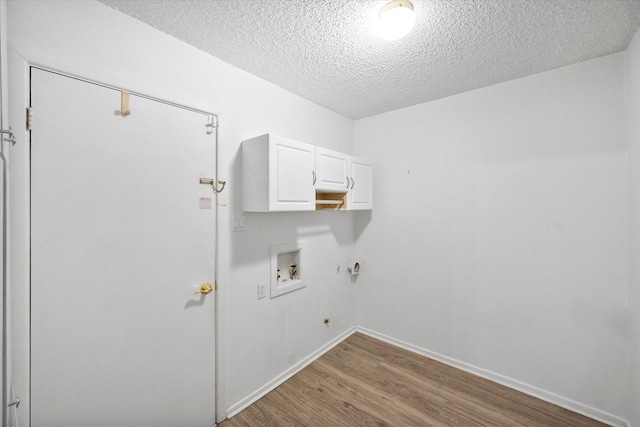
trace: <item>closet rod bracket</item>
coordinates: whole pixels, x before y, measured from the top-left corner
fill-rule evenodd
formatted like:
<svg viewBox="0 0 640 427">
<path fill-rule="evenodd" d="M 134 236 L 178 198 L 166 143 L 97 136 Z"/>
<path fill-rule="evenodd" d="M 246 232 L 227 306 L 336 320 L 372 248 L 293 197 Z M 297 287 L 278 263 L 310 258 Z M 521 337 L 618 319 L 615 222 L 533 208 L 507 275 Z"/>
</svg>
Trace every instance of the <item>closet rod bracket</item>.
<svg viewBox="0 0 640 427">
<path fill-rule="evenodd" d="M 217 118 L 216 117 L 212 115 L 208 115 L 207 124 L 206 122 L 205 126 L 207 129 L 206 133 L 209 134 L 213 134 L 215 130 L 218 126 Z"/>
</svg>

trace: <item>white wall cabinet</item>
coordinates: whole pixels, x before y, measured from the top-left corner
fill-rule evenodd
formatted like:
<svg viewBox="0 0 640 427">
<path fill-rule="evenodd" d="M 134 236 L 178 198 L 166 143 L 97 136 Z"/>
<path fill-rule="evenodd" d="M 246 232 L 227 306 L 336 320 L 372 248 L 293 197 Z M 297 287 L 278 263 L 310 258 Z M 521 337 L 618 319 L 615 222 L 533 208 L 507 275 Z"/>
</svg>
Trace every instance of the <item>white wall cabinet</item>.
<svg viewBox="0 0 640 427">
<path fill-rule="evenodd" d="M 348 177 L 349 169 L 349 155 L 319 147 L 316 147 L 316 159 L 315 168 L 317 177 L 316 184 L 316 191 L 341 192 L 347 192 L 350 186 L 350 182 Z"/>
<path fill-rule="evenodd" d="M 321 193 L 347 193 L 345 210 L 367 210 L 372 209 L 372 166 L 367 160 L 322 148 L 316 146 L 316 193 L 319 198 Z"/>
<path fill-rule="evenodd" d="M 373 208 L 372 193 L 373 168 L 370 162 L 360 158 L 349 156 L 349 178 L 350 182 L 349 191 L 347 198 L 347 210 L 369 210 Z"/>
<path fill-rule="evenodd" d="M 242 142 L 242 183 L 243 187 L 242 200 L 243 210 L 247 212 L 305 211 L 327 208 L 345 210 L 372 210 L 372 165 L 366 160 L 271 134 L 267 134 Z"/>
<path fill-rule="evenodd" d="M 302 211 L 315 210 L 315 146 L 286 138 L 270 134 L 257 137 L 242 142 L 242 172 L 243 192 L 242 196 L 243 210 L 249 212 L 290 211 Z"/>
</svg>

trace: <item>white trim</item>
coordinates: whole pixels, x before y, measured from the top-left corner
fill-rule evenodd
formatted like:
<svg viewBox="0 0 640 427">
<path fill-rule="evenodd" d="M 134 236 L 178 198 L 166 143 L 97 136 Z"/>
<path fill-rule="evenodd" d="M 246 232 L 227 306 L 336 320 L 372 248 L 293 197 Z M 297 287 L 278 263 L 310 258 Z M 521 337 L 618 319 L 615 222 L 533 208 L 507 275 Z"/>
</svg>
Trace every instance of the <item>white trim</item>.
<svg viewBox="0 0 640 427">
<path fill-rule="evenodd" d="M 300 362 L 276 377 L 243 399 L 227 408 L 227 416 L 231 418 L 257 401 L 299 372 L 314 361 L 352 335 L 357 332 L 437 361 L 520 392 L 576 413 L 614 427 L 631 427 L 628 421 L 620 417 L 547 391 L 508 377 L 478 367 L 388 336 L 370 329 L 359 326 L 353 326 L 345 332 L 309 355 Z"/>
<path fill-rule="evenodd" d="M 10 319 L 11 310 L 8 268 L 9 264 L 9 238 L 8 217 L 9 209 L 8 205 L 9 200 L 8 165 L 8 148 L 5 152 L 5 146 L 10 147 L 10 143 L 5 144 L 4 135 L 0 134 L 0 156 L 2 163 L 2 205 L 1 221 L 2 233 L 1 253 L 0 258 L 2 263 L 1 282 L 2 290 L 0 294 L 0 314 L 2 333 L 2 349 L 0 353 L 0 362 L 2 374 L 0 393 L 0 403 L 2 407 L 2 423 L 6 425 L 10 423 L 10 410 L 7 405 L 13 398 L 10 392 L 12 372 L 10 350 L 11 346 Z M 7 20 L 7 7 L 6 0 L 1 0 L 0 5 L 0 129 L 10 129 L 9 119 L 8 87 L 8 69 Z"/>
<path fill-rule="evenodd" d="M 227 413 L 229 419 L 240 412 L 267 394 L 292 377 L 307 366 L 316 360 L 357 331 L 356 326 L 353 326 L 343 333 L 328 343 L 318 349 L 293 366 L 271 380 L 249 395 L 227 408 Z"/>
<path fill-rule="evenodd" d="M 366 328 L 356 326 L 356 331 L 374 338 L 432 359 L 461 370 L 486 379 L 524 393 L 555 405 L 585 416 L 611 426 L 622 427 L 629 427 L 630 425 L 626 420 L 614 415 L 580 403 L 553 393 L 493 372 L 431 351 L 408 343 Z"/>
<path fill-rule="evenodd" d="M 30 191 L 29 187 L 30 165 L 29 158 L 30 154 L 29 133 L 24 126 L 16 126 L 17 144 L 10 149 L 11 168 L 9 185 L 10 201 L 10 221 L 9 232 L 10 236 L 9 261 L 9 285 L 12 311 L 9 319 L 11 338 L 11 387 L 16 396 L 21 398 L 20 408 L 11 411 L 11 421 L 20 421 L 20 425 L 30 426 L 30 357 L 29 266 L 30 239 L 29 234 Z M 10 47 L 8 51 L 9 58 L 9 74 L 12 89 L 9 101 L 10 116 L 14 122 L 26 123 L 26 109 L 29 104 L 29 64 L 15 48 Z"/>
<path fill-rule="evenodd" d="M 231 418 L 273 390 L 354 333 L 358 332 L 379 340 L 429 358 L 453 367 L 518 391 L 611 426 L 618 427 L 631 427 L 630 423 L 622 418 L 533 386 L 493 372 L 408 343 L 360 326 L 354 326 L 336 338 L 320 348 L 295 365 L 265 384 L 254 392 L 227 408 L 227 416 Z"/>
</svg>

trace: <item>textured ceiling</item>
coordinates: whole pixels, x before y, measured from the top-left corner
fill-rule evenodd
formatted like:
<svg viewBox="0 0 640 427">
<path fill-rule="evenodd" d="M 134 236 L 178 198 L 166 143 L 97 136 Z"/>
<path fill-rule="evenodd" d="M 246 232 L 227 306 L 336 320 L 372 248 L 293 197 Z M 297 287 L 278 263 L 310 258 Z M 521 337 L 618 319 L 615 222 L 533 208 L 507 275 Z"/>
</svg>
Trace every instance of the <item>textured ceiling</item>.
<svg viewBox="0 0 640 427">
<path fill-rule="evenodd" d="M 101 0 L 101 2 L 251 73 L 350 118 L 357 119 L 471 90 L 624 50 L 640 25 L 640 0 L 413 0 L 417 24 L 406 38 L 392 42 L 379 39 L 372 27 L 372 21 L 385 1 L 361 0 Z"/>
</svg>

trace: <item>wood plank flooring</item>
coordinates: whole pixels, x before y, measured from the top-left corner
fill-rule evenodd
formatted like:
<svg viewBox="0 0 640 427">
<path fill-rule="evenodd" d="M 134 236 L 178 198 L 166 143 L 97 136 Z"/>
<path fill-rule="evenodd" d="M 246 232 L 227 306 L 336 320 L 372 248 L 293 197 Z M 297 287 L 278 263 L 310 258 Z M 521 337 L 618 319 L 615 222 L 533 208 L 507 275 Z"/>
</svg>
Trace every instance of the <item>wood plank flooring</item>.
<svg viewBox="0 0 640 427">
<path fill-rule="evenodd" d="M 294 426 L 478 426 L 605 426 L 599 422 L 492 382 L 361 334 L 355 333 L 273 391 L 234 417 L 221 423 L 220 427 Z"/>
</svg>

